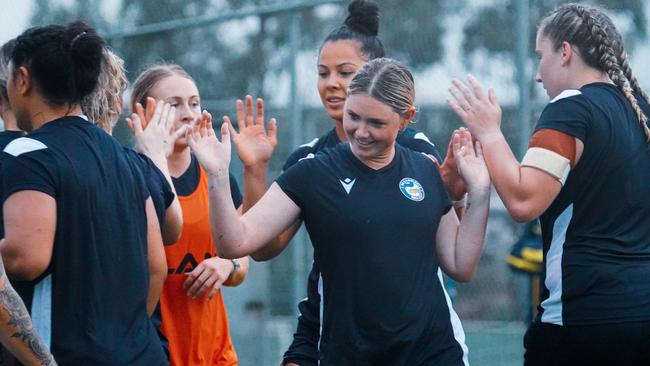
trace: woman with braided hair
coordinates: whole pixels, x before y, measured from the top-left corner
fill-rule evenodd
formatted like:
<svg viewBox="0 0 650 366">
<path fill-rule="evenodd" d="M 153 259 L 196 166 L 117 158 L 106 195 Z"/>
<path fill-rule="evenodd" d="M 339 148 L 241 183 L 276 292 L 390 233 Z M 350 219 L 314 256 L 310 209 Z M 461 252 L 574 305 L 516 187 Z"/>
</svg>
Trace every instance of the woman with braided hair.
<svg viewBox="0 0 650 366">
<path fill-rule="evenodd" d="M 469 76 L 470 87 L 455 79 L 450 90 L 454 98 L 449 104 L 483 146 L 486 163 L 497 191 L 511 214 L 518 221 L 528 221 L 541 215 L 545 271 L 538 317 L 529 328 L 524 340 L 526 365 L 650 365 L 650 212 L 650 131 L 647 124 L 649 112 L 648 99 L 632 73 L 620 34 L 609 17 L 599 8 L 567 3 L 541 20 L 536 41 L 536 51 L 540 63 L 536 80 L 542 83 L 551 100 L 542 112 L 522 162 L 516 160 L 500 130 L 501 111 L 493 91 L 485 93 L 476 79 Z"/>
</svg>

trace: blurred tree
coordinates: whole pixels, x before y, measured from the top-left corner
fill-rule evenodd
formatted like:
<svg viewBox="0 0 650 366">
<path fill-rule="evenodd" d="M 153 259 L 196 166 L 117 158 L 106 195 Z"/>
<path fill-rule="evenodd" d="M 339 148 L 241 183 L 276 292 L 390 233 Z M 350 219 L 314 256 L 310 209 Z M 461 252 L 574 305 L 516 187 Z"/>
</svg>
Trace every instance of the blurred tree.
<svg viewBox="0 0 650 366">
<path fill-rule="evenodd" d="M 110 44 L 126 61 L 127 70 L 131 70 L 131 78 L 146 66 L 162 61 L 182 64 L 195 77 L 204 99 L 219 100 L 236 95 L 252 94 L 261 95 L 264 90 L 264 80 L 267 72 L 280 72 L 287 69 L 291 13 L 262 14 L 219 24 L 199 27 L 191 27 L 114 40 Z M 87 20 L 104 33 L 173 20 L 186 19 L 190 26 L 193 18 L 202 15 L 246 9 L 272 4 L 285 3 L 272 0 L 167 0 L 163 2 L 156 0 L 138 0 L 120 1 L 119 16 L 107 20 L 102 14 L 100 0 L 36 0 L 31 24 L 63 23 L 78 18 Z M 442 39 L 445 16 L 451 11 L 459 9 L 465 1 L 452 3 L 442 0 L 412 1 L 407 8 L 401 0 L 378 0 L 382 16 L 380 27 L 380 36 L 391 56 L 401 59 L 416 68 L 425 67 L 441 59 Z M 340 5 L 340 11 L 321 14 L 316 8 L 300 12 L 301 36 L 301 49 L 314 52 L 327 33 L 343 22 L 346 7 Z M 388 14 L 390 9 L 401 9 L 399 12 Z"/>
<path fill-rule="evenodd" d="M 81 19 L 90 23 L 99 30 L 106 30 L 108 25 L 106 21 L 101 16 L 98 10 L 101 5 L 101 0 L 75 0 L 71 3 L 66 3 L 61 1 L 45 0 L 34 0 L 34 11 L 32 14 L 30 22 L 32 26 L 36 26 L 50 24 L 64 24 L 74 20 Z"/>
<path fill-rule="evenodd" d="M 401 0 L 378 0 L 381 18 L 379 29 L 379 36 L 386 48 L 388 54 L 405 62 L 415 69 L 423 68 L 441 60 L 444 55 L 440 51 L 444 50 L 442 40 L 445 30 L 445 19 L 451 14 L 463 8 L 467 1 L 457 1 L 453 2 L 442 0 L 430 0 L 405 2 Z"/>
<path fill-rule="evenodd" d="M 468 54 L 483 50 L 493 54 L 501 54 L 514 60 L 515 46 L 514 48 L 516 34 L 512 31 L 516 23 L 515 1 L 521 0 L 498 0 L 490 2 L 475 13 L 464 26 L 464 34 L 463 49 Z M 637 40 L 644 39 L 647 33 L 647 20 L 645 16 L 645 6 L 643 0 L 598 0 L 593 2 L 609 10 L 612 14 L 625 16 L 631 19 L 631 26 L 624 35 L 627 47 L 632 47 Z M 566 1 L 558 0 L 529 0 L 529 33 L 531 49 L 529 53 L 531 58 L 534 57 L 535 38 L 539 20 L 546 14 Z M 465 57 L 465 61 L 470 62 L 471 58 Z"/>
</svg>

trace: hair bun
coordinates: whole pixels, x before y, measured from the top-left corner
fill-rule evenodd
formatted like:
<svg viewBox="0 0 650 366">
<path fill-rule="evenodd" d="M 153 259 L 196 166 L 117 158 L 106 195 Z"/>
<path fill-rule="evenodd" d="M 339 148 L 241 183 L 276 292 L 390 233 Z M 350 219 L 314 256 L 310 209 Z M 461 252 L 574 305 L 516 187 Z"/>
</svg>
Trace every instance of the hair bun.
<svg viewBox="0 0 650 366">
<path fill-rule="evenodd" d="M 96 86 L 98 77 L 103 59 L 103 51 L 105 44 L 104 40 L 100 37 L 92 27 L 81 21 L 76 21 L 67 25 L 64 30 L 63 41 L 63 46 L 67 47 L 70 58 L 70 62 L 74 65 L 72 69 L 74 74 L 74 78 L 79 99 L 84 96 L 90 94 Z"/>
<path fill-rule="evenodd" d="M 349 14 L 344 23 L 352 30 L 368 36 L 377 36 L 378 32 L 379 18 L 379 8 L 374 2 L 366 0 L 354 0 L 349 4 L 348 9 Z"/>
</svg>

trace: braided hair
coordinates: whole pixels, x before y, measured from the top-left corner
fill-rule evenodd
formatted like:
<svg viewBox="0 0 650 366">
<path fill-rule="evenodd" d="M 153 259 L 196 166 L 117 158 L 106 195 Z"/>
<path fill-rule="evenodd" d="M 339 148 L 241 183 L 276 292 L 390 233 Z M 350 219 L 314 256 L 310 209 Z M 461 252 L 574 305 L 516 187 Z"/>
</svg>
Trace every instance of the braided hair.
<svg viewBox="0 0 650 366">
<path fill-rule="evenodd" d="M 629 65 L 628 55 L 624 47 L 622 38 L 612 21 L 603 10 L 594 7 L 571 3 L 562 6 L 552 12 L 541 21 L 540 32 L 552 42 L 556 50 L 560 48 L 562 43 L 566 41 L 576 48 L 587 65 L 607 74 L 612 81 L 622 92 L 630 103 L 640 123 L 643 127 L 646 136 L 650 141 L 650 129 L 648 125 L 648 118 L 639 107 L 637 99 L 633 92 L 642 97 L 646 102 L 650 103 L 648 96 L 641 88 Z"/>
<path fill-rule="evenodd" d="M 385 53 L 383 45 L 377 36 L 379 23 L 379 8 L 374 2 L 365 0 L 353 0 L 348 7 L 348 15 L 343 24 L 331 32 L 324 40 L 320 48 L 321 50 L 325 43 L 332 41 L 343 40 L 353 40 L 358 42 L 361 46 L 361 53 L 369 60 L 384 57 Z"/>
</svg>

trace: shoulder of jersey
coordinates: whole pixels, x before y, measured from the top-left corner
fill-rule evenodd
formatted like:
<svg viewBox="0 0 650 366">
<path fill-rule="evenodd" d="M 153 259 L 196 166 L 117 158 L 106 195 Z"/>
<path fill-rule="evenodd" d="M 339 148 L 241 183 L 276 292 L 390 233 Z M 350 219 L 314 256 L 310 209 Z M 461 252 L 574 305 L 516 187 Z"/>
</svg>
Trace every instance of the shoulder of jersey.
<svg viewBox="0 0 650 366">
<path fill-rule="evenodd" d="M 570 98 L 579 95 L 583 93 L 579 90 L 573 89 L 568 89 L 563 91 L 550 101 L 550 103 L 554 103 L 560 100 Z"/>
<path fill-rule="evenodd" d="M 46 149 L 48 148 L 43 142 L 27 137 L 21 137 L 12 141 L 5 147 L 4 152 L 13 155 L 11 156 L 17 157 L 25 153 Z"/>
<path fill-rule="evenodd" d="M 418 131 L 411 127 L 407 127 L 399 136 L 398 134 L 398 140 L 418 140 L 423 141 L 433 146 L 435 146 L 423 132 Z"/>
<path fill-rule="evenodd" d="M 427 161 L 433 164 L 435 166 L 437 162 L 438 163 L 435 159 L 428 154 L 423 152 L 418 152 L 420 153 L 415 152 L 420 155 L 421 155 L 426 158 Z"/>
<path fill-rule="evenodd" d="M 307 143 L 300 145 L 299 148 L 304 148 L 306 147 L 313 148 L 319 140 L 319 138 L 314 138 L 313 140 Z"/>
</svg>

